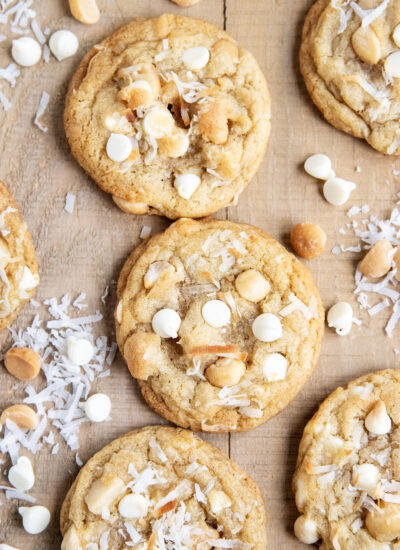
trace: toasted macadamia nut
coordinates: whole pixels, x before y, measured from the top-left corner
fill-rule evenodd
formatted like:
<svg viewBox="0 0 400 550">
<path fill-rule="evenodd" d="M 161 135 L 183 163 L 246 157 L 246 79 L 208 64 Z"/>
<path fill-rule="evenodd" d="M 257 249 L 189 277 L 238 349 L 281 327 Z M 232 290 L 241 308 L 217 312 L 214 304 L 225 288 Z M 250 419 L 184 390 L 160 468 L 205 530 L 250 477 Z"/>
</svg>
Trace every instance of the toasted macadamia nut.
<svg viewBox="0 0 400 550">
<path fill-rule="evenodd" d="M 29 507 L 21 507 L 17 509 L 19 513 L 22 517 L 23 523 L 23 527 L 26 532 L 33 535 L 38 534 L 45 530 L 48 526 L 50 522 L 50 512 L 46 507 L 42 506 L 33 506 Z"/>
<path fill-rule="evenodd" d="M 158 311 L 154 316 L 152 320 L 152 327 L 155 333 L 162 338 L 177 338 L 181 322 L 181 318 L 177 312 L 169 308 L 165 308 Z"/>
<path fill-rule="evenodd" d="M 148 508 L 148 504 L 146 498 L 142 495 L 133 493 L 125 496 L 121 500 L 118 507 L 119 512 L 122 517 L 125 518 L 133 519 L 145 517 L 147 514 Z"/>
<path fill-rule="evenodd" d="M 371 464 L 363 464 L 354 466 L 353 470 L 352 481 L 353 486 L 363 491 L 366 491 L 372 495 L 374 495 L 381 477 L 379 470 L 375 465 Z"/>
<path fill-rule="evenodd" d="M 392 53 L 386 58 L 384 66 L 386 72 L 389 77 L 394 78 L 400 78 L 400 51 L 395 51 L 397 52 Z"/>
<path fill-rule="evenodd" d="M 226 105 L 224 100 L 220 98 L 213 98 L 212 100 L 203 104 L 198 113 L 198 128 L 200 133 L 204 139 L 218 145 L 225 144 L 228 138 L 229 133 L 227 113 Z"/>
<path fill-rule="evenodd" d="M 359 266 L 359 268 L 362 274 L 368 277 L 376 278 L 384 276 L 391 269 L 392 251 L 393 249 L 391 244 L 385 237 L 374 244 L 364 257 Z"/>
<path fill-rule="evenodd" d="M 202 316 L 205 322 L 211 326 L 216 328 L 220 328 L 225 326 L 230 323 L 231 316 L 231 312 L 229 308 L 226 303 L 221 300 L 210 300 L 204 304 L 202 308 Z"/>
<path fill-rule="evenodd" d="M 365 426 L 367 430 L 371 433 L 375 435 L 384 435 L 390 432 L 392 424 L 391 419 L 387 412 L 385 404 L 382 400 L 378 400 L 375 404 L 365 419 Z"/>
<path fill-rule="evenodd" d="M 382 50 L 380 42 L 377 36 L 370 26 L 365 27 L 361 26 L 353 34 L 351 40 L 354 51 L 361 60 L 371 65 L 375 65 L 381 60 Z"/>
<path fill-rule="evenodd" d="M 207 496 L 210 506 L 211 510 L 213 514 L 218 514 L 222 512 L 226 508 L 230 507 L 232 503 L 229 497 L 224 491 L 216 489 L 212 489 Z"/>
<path fill-rule="evenodd" d="M 356 187 L 354 183 L 335 176 L 329 178 L 325 183 L 323 187 L 323 193 L 326 200 L 331 204 L 335 206 L 340 206 L 346 203 L 349 198 L 351 193 Z"/>
<path fill-rule="evenodd" d="M 80 540 L 77 532 L 73 523 L 65 534 L 61 545 L 61 550 L 76 550 L 80 548 L 81 546 L 81 542 Z"/>
<path fill-rule="evenodd" d="M 400 537 L 400 505 L 396 503 L 392 503 L 380 501 L 377 508 L 367 512 L 365 524 L 369 532 L 377 541 L 384 542 L 390 542 Z"/>
<path fill-rule="evenodd" d="M 264 342 L 272 342 L 277 340 L 282 337 L 282 326 L 280 321 L 278 317 L 273 314 L 265 313 L 258 316 L 254 321 L 252 325 L 252 330 L 254 335 L 257 340 Z"/>
<path fill-rule="evenodd" d="M 15 62 L 22 66 L 27 67 L 33 66 L 39 61 L 41 57 L 42 51 L 40 44 L 34 39 L 25 35 L 24 37 L 19 38 L 12 41 L 12 47 L 11 54 Z"/>
<path fill-rule="evenodd" d="M 188 70 L 197 72 L 206 66 L 209 60 L 210 56 L 210 52 L 206 47 L 202 46 L 198 46 L 191 48 L 187 49 L 183 54 L 182 59 L 183 63 Z"/>
<path fill-rule="evenodd" d="M 332 165 L 331 159 L 327 155 L 323 154 L 314 154 L 305 161 L 304 168 L 307 173 L 316 179 L 325 180 L 325 181 L 329 179 L 331 175 Z"/>
<path fill-rule="evenodd" d="M 185 199 L 189 200 L 201 182 L 201 180 L 199 176 L 195 174 L 189 173 L 185 173 L 183 174 L 179 174 L 175 176 L 174 186 L 180 196 Z"/>
<path fill-rule="evenodd" d="M 155 106 L 145 116 L 143 120 L 143 128 L 147 135 L 156 139 L 160 139 L 170 135 L 174 132 L 175 122 L 173 116 L 167 108 L 163 107 Z"/>
<path fill-rule="evenodd" d="M 306 544 L 315 544 L 319 538 L 317 530 L 317 526 L 315 522 L 311 519 L 308 518 L 304 515 L 300 515 L 296 520 L 294 526 L 294 532 L 296 537 L 302 542 Z"/>
<path fill-rule="evenodd" d="M 278 353 L 273 353 L 266 356 L 262 366 L 263 373 L 265 377 L 269 382 L 273 382 L 286 379 L 287 371 L 288 361 L 282 354 Z"/>
<path fill-rule="evenodd" d="M 27 405 L 23 404 L 17 404 L 4 409 L 0 417 L 0 422 L 1 426 L 6 425 L 6 421 L 9 420 L 16 424 L 20 429 L 24 429 L 31 430 L 36 428 L 38 424 L 39 420 L 36 412 L 32 408 Z"/>
<path fill-rule="evenodd" d="M 69 0 L 70 9 L 73 17 L 82 23 L 87 24 L 94 24 L 99 20 L 100 16 L 100 12 L 97 5 L 96 0 Z"/>
<path fill-rule="evenodd" d="M 213 364 L 208 367 L 205 372 L 205 375 L 208 381 L 214 386 L 222 388 L 226 386 L 229 387 L 233 386 L 239 383 L 246 370 L 245 364 L 240 360 L 228 358 L 220 358 Z"/>
<path fill-rule="evenodd" d="M 241 297 L 249 301 L 256 303 L 264 299 L 271 289 L 271 285 L 260 272 L 254 269 L 250 269 L 241 273 L 236 277 L 235 286 L 237 291 Z"/>
<path fill-rule="evenodd" d="M 322 253 L 326 243 L 327 237 L 322 228 L 317 225 L 308 223 L 299 223 L 292 228 L 290 238 L 292 246 L 296 253 L 301 257 L 305 259 L 312 259 L 318 256 Z"/>
<path fill-rule="evenodd" d="M 9 350 L 5 355 L 5 366 L 8 372 L 20 380 L 30 380 L 35 378 L 39 374 L 41 367 L 41 361 L 39 355 L 32 349 L 24 347 L 17 347 Z"/>
<path fill-rule="evenodd" d="M 235 73 L 239 62 L 239 48 L 233 41 L 225 39 L 221 39 L 214 43 L 211 49 L 211 64 L 216 64 L 221 67 L 223 67 L 224 74 L 231 75 Z"/>
<path fill-rule="evenodd" d="M 124 483 L 119 477 L 115 477 L 104 482 L 102 479 L 97 479 L 92 485 L 85 498 L 85 501 L 90 511 L 94 514 L 98 515 L 102 514 L 103 510 L 113 504 L 113 503 L 123 491 L 126 488 Z"/>
<path fill-rule="evenodd" d="M 148 269 L 144 277 L 143 283 L 146 289 L 151 289 L 157 282 L 161 277 L 167 273 L 171 273 L 174 271 L 174 267 L 169 262 L 165 261 L 156 261 L 151 264 Z"/>
<path fill-rule="evenodd" d="M 328 312 L 327 317 L 328 326 L 335 329 L 337 334 L 341 336 L 347 335 L 350 331 L 352 326 L 353 318 L 353 311 L 351 305 L 346 302 L 339 302 L 330 308 Z"/>
<path fill-rule="evenodd" d="M 35 477 L 33 469 L 32 464 L 28 457 L 22 456 L 18 458 L 17 463 L 13 465 L 10 469 L 8 473 L 8 480 L 17 490 L 26 491 L 30 490 L 34 485 L 35 481 Z"/>
</svg>

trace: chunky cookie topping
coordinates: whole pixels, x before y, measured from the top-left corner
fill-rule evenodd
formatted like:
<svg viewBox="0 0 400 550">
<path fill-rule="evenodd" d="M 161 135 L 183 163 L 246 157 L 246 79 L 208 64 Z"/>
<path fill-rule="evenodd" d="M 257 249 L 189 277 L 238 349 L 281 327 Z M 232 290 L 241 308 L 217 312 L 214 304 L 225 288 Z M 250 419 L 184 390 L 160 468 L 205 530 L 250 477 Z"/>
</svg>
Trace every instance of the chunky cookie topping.
<svg viewBox="0 0 400 550">
<path fill-rule="evenodd" d="M 308 14 L 303 31 L 303 41 L 300 54 L 301 68 L 310 94 L 329 122 L 341 130 L 367 140 L 372 147 L 386 154 L 400 154 L 400 48 L 399 43 L 400 6 L 397 0 L 318 0 Z"/>
<path fill-rule="evenodd" d="M 301 441 L 297 467 L 294 479 L 294 487 L 297 505 L 302 514 L 296 521 L 295 532 L 299 539 L 306 543 L 313 544 L 322 538 L 324 547 L 336 550 L 389 550 L 397 548 L 400 540 L 400 476 L 398 456 L 398 426 L 400 421 L 397 395 L 400 388 L 400 374 L 393 370 L 387 370 L 365 376 L 354 381 L 345 388 L 339 388 L 325 401 L 306 427 Z"/>
<path fill-rule="evenodd" d="M 313 369 L 318 355 L 323 326 L 323 312 L 318 293 L 307 270 L 278 243 L 261 231 L 250 226 L 212 220 L 201 222 L 181 220 L 134 252 L 126 263 L 120 277 L 116 315 L 117 335 L 120 348 L 132 376 L 139 380 L 145 398 L 155 410 L 177 424 L 207 431 L 243 430 L 256 426 L 280 411 L 298 391 Z"/>
<path fill-rule="evenodd" d="M 179 548 L 191 550 L 210 550 L 214 548 L 232 548 L 240 550 L 263 550 L 266 546 L 264 513 L 261 497 L 255 484 L 247 477 L 217 449 L 195 438 L 191 433 L 167 428 L 146 428 L 117 440 L 91 459 L 82 470 L 65 501 L 61 517 L 61 526 L 64 537 L 62 550 L 120 549 L 130 547 L 140 550 L 152 549 L 175 550 Z"/>
<path fill-rule="evenodd" d="M 269 131 L 269 96 L 265 81 L 255 60 L 247 51 L 240 49 L 226 33 L 207 23 L 180 17 L 164 16 L 154 20 L 134 21 L 107 39 L 83 63 L 81 75 L 72 82 L 66 110 L 66 130 L 74 154 L 105 190 L 112 193 L 115 201 L 124 210 L 134 213 L 157 212 L 174 218 L 184 215 L 196 217 L 210 213 L 234 200 L 244 188 L 256 169 L 264 151 Z M 89 100 L 88 112 L 83 107 Z"/>
</svg>

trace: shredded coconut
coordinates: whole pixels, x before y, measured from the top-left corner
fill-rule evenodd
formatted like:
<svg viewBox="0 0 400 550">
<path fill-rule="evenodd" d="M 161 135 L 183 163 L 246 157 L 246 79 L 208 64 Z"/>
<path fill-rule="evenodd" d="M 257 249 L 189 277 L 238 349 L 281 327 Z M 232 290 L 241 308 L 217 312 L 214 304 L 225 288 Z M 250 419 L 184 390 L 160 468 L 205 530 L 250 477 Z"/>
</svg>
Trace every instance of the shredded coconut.
<svg viewBox="0 0 400 550">
<path fill-rule="evenodd" d="M 40 119 L 43 115 L 44 114 L 47 107 L 50 99 L 50 95 L 47 92 L 43 91 L 40 100 L 38 108 L 34 119 L 34 123 L 41 131 L 45 132 L 49 131 L 47 127 L 42 125 Z"/>
<path fill-rule="evenodd" d="M 65 205 L 64 209 L 67 213 L 72 214 L 74 209 L 75 201 L 76 197 L 75 195 L 71 193 L 67 193 L 66 197 L 65 198 Z"/>
</svg>

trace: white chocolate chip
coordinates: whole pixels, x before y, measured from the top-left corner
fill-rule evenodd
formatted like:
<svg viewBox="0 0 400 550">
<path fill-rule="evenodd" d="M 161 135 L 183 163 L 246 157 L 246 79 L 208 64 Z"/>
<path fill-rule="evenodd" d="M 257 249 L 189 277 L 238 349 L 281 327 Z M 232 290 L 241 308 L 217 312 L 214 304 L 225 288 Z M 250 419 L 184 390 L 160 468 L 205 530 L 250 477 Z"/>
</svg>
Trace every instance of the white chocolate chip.
<svg viewBox="0 0 400 550">
<path fill-rule="evenodd" d="M 167 136 L 170 136 L 174 130 L 175 124 L 174 118 L 168 109 L 163 107 L 154 107 L 147 113 L 143 120 L 143 126 L 145 133 L 154 138 L 155 139 L 160 139 Z"/>
<path fill-rule="evenodd" d="M 93 346 L 90 341 L 83 337 L 72 335 L 67 338 L 67 350 L 68 356 L 71 361 L 77 365 L 84 365 L 90 362 L 94 355 L 94 350 Z"/>
<path fill-rule="evenodd" d="M 385 70 L 388 76 L 392 78 L 400 78 L 400 51 L 396 51 L 388 56 L 385 61 Z"/>
<path fill-rule="evenodd" d="M 8 473 L 8 480 L 17 490 L 26 491 L 30 490 L 34 485 L 35 481 L 35 477 L 31 461 L 26 456 L 21 456 L 18 460 L 16 464 L 11 467 Z"/>
<path fill-rule="evenodd" d="M 19 549 L 13 546 L 11 546 L 5 543 L 0 543 L 0 550 L 19 550 Z"/>
<path fill-rule="evenodd" d="M 33 274 L 28 266 L 24 266 L 23 276 L 19 284 L 19 290 L 20 298 L 25 299 L 29 297 L 28 292 L 34 288 L 38 285 L 38 276 Z"/>
<path fill-rule="evenodd" d="M 225 508 L 231 507 L 231 501 L 228 496 L 225 492 L 221 490 L 214 489 L 209 492 L 207 497 L 209 502 L 212 513 L 217 514 L 221 513 Z"/>
<path fill-rule="evenodd" d="M 77 532 L 73 523 L 65 534 L 61 545 L 61 550 L 76 550 L 80 548 L 81 546 L 81 542 L 80 540 Z"/>
<path fill-rule="evenodd" d="M 327 317 L 328 326 L 335 329 L 337 334 L 343 336 L 349 334 L 352 326 L 353 316 L 353 312 L 352 308 L 350 304 L 346 302 L 339 302 L 331 307 L 328 312 Z"/>
<path fill-rule="evenodd" d="M 351 193 L 356 187 L 355 183 L 336 177 L 332 177 L 326 181 L 323 187 L 323 193 L 326 200 L 331 204 L 335 206 L 339 206 L 345 204 L 349 198 Z"/>
<path fill-rule="evenodd" d="M 396 45 L 396 46 L 400 48 L 400 24 L 399 24 L 394 28 L 392 36 L 393 40 Z"/>
<path fill-rule="evenodd" d="M 178 313 L 174 310 L 167 308 L 158 311 L 154 316 L 152 320 L 152 327 L 155 333 L 159 335 L 162 338 L 177 338 L 179 328 L 181 323 L 181 319 Z"/>
<path fill-rule="evenodd" d="M 30 534 L 38 534 L 45 530 L 49 524 L 50 520 L 50 512 L 46 507 L 42 506 L 34 506 L 30 507 L 22 507 L 18 508 L 18 512 L 22 517 L 23 523 L 23 527 L 26 532 Z"/>
<path fill-rule="evenodd" d="M 279 319 L 275 314 L 265 313 L 258 316 L 254 321 L 252 325 L 252 330 L 254 335 L 257 340 L 264 342 L 272 342 L 282 337 L 282 327 L 281 323 Z"/>
<path fill-rule="evenodd" d="M 272 353 L 266 357 L 262 367 L 265 378 L 270 382 L 282 380 L 286 379 L 287 369 L 287 360 L 282 354 L 278 353 Z"/>
<path fill-rule="evenodd" d="M 13 58 L 15 62 L 22 66 L 27 67 L 35 65 L 39 61 L 41 57 L 42 50 L 40 44 L 34 39 L 25 35 L 24 37 L 19 38 L 12 41 L 12 49 L 11 53 Z"/>
<path fill-rule="evenodd" d="M 360 465 L 354 466 L 353 471 L 352 482 L 353 486 L 363 491 L 366 491 L 373 495 L 376 490 L 380 479 L 380 474 L 379 470 L 375 465 L 371 464 L 364 464 Z"/>
<path fill-rule="evenodd" d="M 98 393 L 89 397 L 89 398 L 84 404 L 84 410 L 88 418 L 93 422 L 103 422 L 109 417 L 111 409 L 111 402 L 109 398 L 106 394 L 102 393 Z"/>
<path fill-rule="evenodd" d="M 202 308 L 202 315 L 205 322 L 214 328 L 218 328 L 223 327 L 229 324 L 231 316 L 231 312 L 228 306 L 221 300 L 210 300 L 204 304 Z"/>
<path fill-rule="evenodd" d="M 120 502 L 118 508 L 119 512 L 122 517 L 130 519 L 137 518 L 141 518 L 147 516 L 148 504 L 146 498 L 142 495 L 133 493 L 125 496 Z"/>
<path fill-rule="evenodd" d="M 104 509 L 110 506 L 126 488 L 124 483 L 120 478 L 116 477 L 108 481 L 107 484 L 98 479 L 94 482 L 85 498 L 86 503 L 90 512 L 97 515 L 101 515 Z"/>
<path fill-rule="evenodd" d="M 132 152 L 133 147 L 131 140 L 127 136 L 123 134 L 111 133 L 111 134 L 107 142 L 106 149 L 107 154 L 110 159 L 116 162 L 123 162 L 129 157 Z"/>
<path fill-rule="evenodd" d="M 366 417 L 365 420 L 365 426 L 367 430 L 371 433 L 375 435 L 383 435 L 389 433 L 391 429 L 391 419 L 387 412 L 386 407 L 383 401 L 379 400 L 374 406 Z"/>
<path fill-rule="evenodd" d="M 317 542 L 319 538 L 316 523 L 312 520 L 308 518 L 304 515 L 300 515 L 296 520 L 294 526 L 294 532 L 296 537 L 302 542 L 306 544 L 313 544 Z"/>
<path fill-rule="evenodd" d="M 201 182 L 200 177 L 195 174 L 189 173 L 180 174 L 175 176 L 174 185 L 178 193 L 182 198 L 186 199 L 190 199 L 193 194 Z"/>
<path fill-rule="evenodd" d="M 307 173 L 313 177 L 317 179 L 323 180 L 327 180 L 331 177 L 332 173 L 332 166 L 331 159 L 327 155 L 323 154 L 314 154 L 305 161 L 304 168 Z"/>
<path fill-rule="evenodd" d="M 61 61 L 67 58 L 73 56 L 77 52 L 79 45 L 78 39 L 74 33 L 68 30 L 63 29 L 57 31 L 52 34 L 49 41 L 49 46 L 51 51 L 58 61 Z"/>
<path fill-rule="evenodd" d="M 209 60 L 210 56 L 209 50 L 203 46 L 199 46 L 197 47 L 189 48 L 183 53 L 182 60 L 185 66 L 188 70 L 195 71 L 199 71 L 206 66 Z"/>
</svg>

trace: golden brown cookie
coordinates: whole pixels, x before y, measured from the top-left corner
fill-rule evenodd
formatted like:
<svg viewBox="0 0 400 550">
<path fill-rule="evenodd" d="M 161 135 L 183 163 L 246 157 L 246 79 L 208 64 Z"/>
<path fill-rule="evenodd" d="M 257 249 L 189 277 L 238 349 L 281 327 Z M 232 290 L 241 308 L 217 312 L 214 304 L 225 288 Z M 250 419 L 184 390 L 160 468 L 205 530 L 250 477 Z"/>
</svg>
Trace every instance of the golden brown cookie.
<svg viewBox="0 0 400 550">
<path fill-rule="evenodd" d="M 141 429 L 115 440 L 98 453 L 83 467 L 65 499 L 61 513 L 62 550 L 76 550 L 80 548 L 107 548 L 113 550 L 132 547 L 136 550 L 158 549 L 173 550 L 210 550 L 214 548 L 234 548 L 240 550 L 265 550 L 267 542 L 265 512 L 261 495 L 256 485 L 240 468 L 218 449 L 196 437 L 190 432 L 180 429 L 155 426 Z"/>
<path fill-rule="evenodd" d="M 211 431 L 246 431 L 264 422 L 284 408 L 300 390 L 310 375 L 318 359 L 324 324 L 324 313 L 318 292 L 308 270 L 276 241 L 261 230 L 253 226 L 212 219 L 200 221 L 182 219 L 137 248 L 128 259 L 122 270 L 118 285 L 118 303 L 115 315 L 119 348 L 133 377 L 138 379 L 144 398 L 155 411 L 176 424 L 196 430 Z"/>
<path fill-rule="evenodd" d="M 366 375 L 353 381 L 345 388 L 340 387 L 329 396 L 306 426 L 300 445 L 296 470 L 293 483 L 297 506 L 302 514 L 295 523 L 295 534 L 304 542 L 312 544 L 320 540 L 321 548 L 332 550 L 394 550 L 400 547 L 400 472 L 399 447 L 400 405 L 400 372 L 396 370 L 385 370 Z"/>
<path fill-rule="evenodd" d="M 65 128 L 72 152 L 82 166 L 105 191 L 112 194 L 117 206 L 128 212 L 138 214 L 160 214 L 172 218 L 205 216 L 235 201 L 254 175 L 264 154 L 270 130 L 270 98 L 265 80 L 255 59 L 249 52 L 239 47 L 227 33 L 206 22 L 179 16 L 165 15 L 152 19 L 137 19 L 119 29 L 91 50 L 83 59 L 70 84 L 65 109 Z"/>
<path fill-rule="evenodd" d="M 304 26 L 300 55 L 300 67 L 309 93 L 312 99 L 328 121 L 337 128 L 354 136 L 365 139 L 372 147 L 385 154 L 400 155 L 400 3 L 396 0 L 359 0 L 352 2 L 345 0 L 317 0 L 307 15 Z"/>
<path fill-rule="evenodd" d="M 26 302 L 34 296 L 36 288 L 39 282 L 39 276 L 35 253 L 30 234 L 13 199 L 9 189 L 0 181 L 0 330 L 10 325 Z"/>
</svg>

